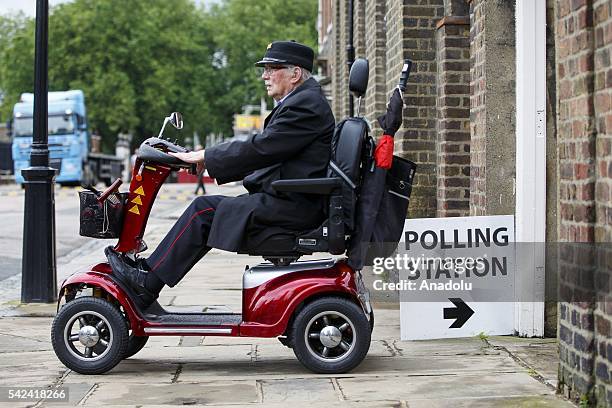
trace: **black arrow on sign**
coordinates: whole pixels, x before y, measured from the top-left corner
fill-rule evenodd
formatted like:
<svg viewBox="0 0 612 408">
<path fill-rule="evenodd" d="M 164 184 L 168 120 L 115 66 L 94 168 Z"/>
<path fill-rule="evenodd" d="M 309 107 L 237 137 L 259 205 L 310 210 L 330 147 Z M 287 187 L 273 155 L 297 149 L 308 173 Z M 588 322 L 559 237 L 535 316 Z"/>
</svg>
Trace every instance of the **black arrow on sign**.
<svg viewBox="0 0 612 408">
<path fill-rule="evenodd" d="M 474 312 L 462 299 L 458 298 L 448 298 L 456 307 L 452 308 L 444 308 L 443 311 L 444 319 L 457 319 L 448 328 L 461 328 L 474 313 Z"/>
</svg>

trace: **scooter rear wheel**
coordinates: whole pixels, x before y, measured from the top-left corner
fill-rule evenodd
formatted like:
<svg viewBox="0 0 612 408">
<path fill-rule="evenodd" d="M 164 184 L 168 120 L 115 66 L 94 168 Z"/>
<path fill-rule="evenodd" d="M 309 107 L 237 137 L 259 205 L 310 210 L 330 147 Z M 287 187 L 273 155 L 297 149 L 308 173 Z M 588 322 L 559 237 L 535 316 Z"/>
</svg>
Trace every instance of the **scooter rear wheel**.
<svg viewBox="0 0 612 408">
<path fill-rule="evenodd" d="M 148 341 L 150 336 L 136 336 L 130 333 L 128 343 L 125 354 L 123 358 L 126 359 L 136 354 L 141 350 L 142 350 Z"/>
<path fill-rule="evenodd" d="M 57 356 L 65 366 L 81 374 L 99 374 L 109 371 L 124 358 L 128 344 L 128 325 L 118 308 L 106 300 L 94 297 L 81 297 L 69 302 L 60 309 L 53 322 L 51 336 L 53 348 Z"/>
<path fill-rule="evenodd" d="M 356 304 L 346 299 L 334 297 L 328 297 L 315 300 L 304 307 L 296 317 L 292 328 L 293 350 L 299 361 L 307 368 L 316 373 L 343 373 L 351 370 L 361 363 L 369 349 L 371 338 L 371 328 L 367 318 L 362 309 Z"/>
</svg>

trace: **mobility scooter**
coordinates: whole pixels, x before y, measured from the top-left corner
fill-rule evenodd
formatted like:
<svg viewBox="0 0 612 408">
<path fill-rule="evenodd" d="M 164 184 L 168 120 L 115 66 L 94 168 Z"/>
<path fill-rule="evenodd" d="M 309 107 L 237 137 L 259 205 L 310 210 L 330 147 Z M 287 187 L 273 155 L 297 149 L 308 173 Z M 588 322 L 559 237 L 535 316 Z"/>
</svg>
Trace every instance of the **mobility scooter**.
<svg viewBox="0 0 612 408">
<path fill-rule="evenodd" d="M 128 288 L 115 278 L 108 263 L 102 262 L 75 273 L 63 282 L 58 302 L 58 312 L 52 325 L 52 343 L 56 356 L 69 368 L 82 374 L 102 374 L 142 349 L 150 336 L 223 336 L 278 337 L 283 344 L 293 349 L 296 356 L 305 367 L 317 373 L 343 373 L 355 368 L 365 357 L 369 349 L 374 316 L 360 271 L 352 269 L 343 258 L 306 261 L 297 261 L 300 256 L 324 251 L 338 256 L 345 253 L 355 222 L 355 210 L 365 154 L 374 147 L 364 118 L 356 117 L 347 119 L 334 137 L 328 178 L 278 181 L 273 184 L 276 190 L 326 195 L 330 197 L 327 218 L 320 227 L 308 232 L 281 231 L 255 247 L 246 246 L 241 253 L 263 257 L 268 262 L 246 269 L 243 276 L 242 313 L 183 313 L 166 311 L 157 301 L 143 311 Z M 143 238 L 148 217 L 159 189 L 171 172 L 192 166 L 166 153 L 187 151 L 182 147 L 161 137 L 167 122 L 180 129 L 182 124 L 181 114 L 173 113 L 164 122 L 159 136 L 146 139 L 139 148 L 128 193 L 118 193 L 119 180 L 102 193 L 81 191 L 81 234 L 101 238 L 120 238 L 114 249 L 133 262 L 138 262 L 138 253 L 146 249 Z M 360 99 L 367 88 L 368 60 L 356 60 L 351 72 L 349 89 Z"/>
</svg>

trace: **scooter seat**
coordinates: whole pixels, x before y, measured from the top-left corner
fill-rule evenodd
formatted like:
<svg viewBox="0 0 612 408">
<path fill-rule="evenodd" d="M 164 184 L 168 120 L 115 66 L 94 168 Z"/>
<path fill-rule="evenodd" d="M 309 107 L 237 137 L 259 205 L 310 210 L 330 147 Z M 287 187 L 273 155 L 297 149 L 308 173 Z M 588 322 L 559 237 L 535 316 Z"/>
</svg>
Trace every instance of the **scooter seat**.
<svg viewBox="0 0 612 408">
<path fill-rule="evenodd" d="M 245 253 L 256 256 L 275 255 L 279 256 L 286 255 L 292 255 L 296 254 L 296 238 L 299 233 L 281 229 L 279 228 L 269 228 L 265 234 L 253 234 L 249 235 L 239 253 Z"/>
</svg>

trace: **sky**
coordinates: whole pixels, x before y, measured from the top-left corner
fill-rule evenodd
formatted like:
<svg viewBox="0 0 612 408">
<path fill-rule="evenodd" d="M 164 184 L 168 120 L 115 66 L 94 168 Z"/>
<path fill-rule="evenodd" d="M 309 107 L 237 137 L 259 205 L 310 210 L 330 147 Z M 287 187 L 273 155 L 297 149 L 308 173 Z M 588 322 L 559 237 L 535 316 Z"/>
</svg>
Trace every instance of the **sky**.
<svg viewBox="0 0 612 408">
<path fill-rule="evenodd" d="M 0 0 L 0 14 L 5 14 L 13 12 L 22 11 L 27 15 L 34 17 L 35 15 L 36 4 L 36 0 Z M 49 0 L 49 6 L 51 7 L 55 5 L 68 2 L 72 0 Z M 193 0 L 196 4 L 205 3 L 203 4 L 219 2 L 217 0 Z"/>
<path fill-rule="evenodd" d="M 6 14 L 12 12 L 23 11 L 26 15 L 31 16 L 35 16 L 36 0 L 0 0 L 0 14 Z M 49 0 L 49 7 L 62 3 L 64 3 L 71 0 Z"/>
</svg>

